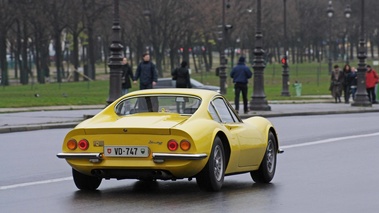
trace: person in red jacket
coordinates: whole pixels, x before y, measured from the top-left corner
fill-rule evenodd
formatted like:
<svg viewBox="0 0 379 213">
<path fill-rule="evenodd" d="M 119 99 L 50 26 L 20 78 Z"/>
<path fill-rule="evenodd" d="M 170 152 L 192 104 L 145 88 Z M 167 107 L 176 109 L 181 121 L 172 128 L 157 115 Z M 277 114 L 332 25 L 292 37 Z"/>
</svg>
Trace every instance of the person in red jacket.
<svg viewBox="0 0 379 213">
<path fill-rule="evenodd" d="M 370 65 L 367 65 L 366 78 L 366 88 L 368 95 L 369 101 L 374 104 L 379 103 L 376 101 L 375 86 L 378 82 L 379 78 L 378 79 L 378 75 L 376 71 L 372 69 Z"/>
</svg>

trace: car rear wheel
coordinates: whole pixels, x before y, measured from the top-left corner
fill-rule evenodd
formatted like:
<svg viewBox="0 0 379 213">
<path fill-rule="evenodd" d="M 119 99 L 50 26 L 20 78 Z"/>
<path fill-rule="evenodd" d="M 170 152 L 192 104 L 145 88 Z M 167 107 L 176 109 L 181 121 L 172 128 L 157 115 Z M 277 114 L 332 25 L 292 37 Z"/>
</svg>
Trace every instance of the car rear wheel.
<svg viewBox="0 0 379 213">
<path fill-rule="evenodd" d="M 75 185 L 76 185 L 78 189 L 85 190 L 96 190 L 99 186 L 101 183 L 102 179 L 97 177 L 91 176 L 86 175 L 79 172 L 74 169 L 72 169 L 72 173 Z"/>
<path fill-rule="evenodd" d="M 276 167 L 277 153 L 276 143 L 276 139 L 273 133 L 271 132 L 270 131 L 268 138 L 268 142 L 265 154 L 260 166 L 258 170 L 250 172 L 252 178 L 255 182 L 260 183 L 269 183 L 273 178 L 275 174 Z"/>
<path fill-rule="evenodd" d="M 225 168 L 225 155 L 223 145 L 220 138 L 216 137 L 214 141 L 210 157 L 206 165 L 200 173 L 196 176 L 196 180 L 199 187 L 204 190 L 209 191 L 219 191 L 221 188 L 224 180 Z"/>
</svg>

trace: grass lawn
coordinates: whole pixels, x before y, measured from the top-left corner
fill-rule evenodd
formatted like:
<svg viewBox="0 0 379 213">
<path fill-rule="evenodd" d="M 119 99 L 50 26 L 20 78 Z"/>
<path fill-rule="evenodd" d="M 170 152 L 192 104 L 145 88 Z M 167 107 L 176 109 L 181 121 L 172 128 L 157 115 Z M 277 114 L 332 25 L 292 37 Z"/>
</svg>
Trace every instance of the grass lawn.
<svg viewBox="0 0 379 213">
<path fill-rule="evenodd" d="M 109 77 L 101 74 L 105 80 L 99 80 L 88 82 L 75 82 L 53 83 L 40 84 L 18 85 L 4 86 L 0 88 L 0 108 L 39 106 L 70 105 L 82 105 L 105 104 L 109 94 Z M 306 97 L 296 97 L 295 89 L 292 85 L 296 80 L 302 84 L 302 96 L 315 95 L 327 95 L 331 93 L 328 90 L 330 79 L 327 69 L 327 64 L 309 63 L 306 64 L 290 65 L 290 83 L 289 88 L 291 96 L 285 97 L 281 96 L 282 86 L 282 67 L 278 64 L 268 64 L 265 69 L 264 74 L 264 89 L 267 100 L 296 100 L 303 99 Z M 215 76 L 214 71 L 197 73 L 192 72 L 191 77 L 205 84 L 219 85 L 219 77 Z M 227 82 L 228 84 L 226 98 L 231 101 L 234 99 L 233 85 L 232 81 L 229 77 L 230 70 L 229 68 Z M 249 101 L 253 93 L 253 77 L 249 82 Z M 138 85 L 133 85 L 132 91 L 138 89 Z M 169 75 L 168 71 L 165 75 Z"/>
</svg>

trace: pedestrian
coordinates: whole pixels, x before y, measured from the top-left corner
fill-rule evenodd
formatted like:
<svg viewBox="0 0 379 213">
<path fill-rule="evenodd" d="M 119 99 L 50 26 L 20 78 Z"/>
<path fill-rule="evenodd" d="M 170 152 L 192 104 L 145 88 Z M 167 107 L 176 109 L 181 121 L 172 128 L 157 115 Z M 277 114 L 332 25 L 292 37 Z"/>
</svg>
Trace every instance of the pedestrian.
<svg viewBox="0 0 379 213">
<path fill-rule="evenodd" d="M 171 74 L 172 74 L 173 81 L 174 80 L 176 80 L 176 88 L 192 88 L 192 86 L 190 80 L 190 74 L 188 68 L 188 64 L 186 61 L 182 61 L 180 67 L 173 70 Z"/>
<path fill-rule="evenodd" d="M 334 65 L 334 70 L 331 75 L 331 82 L 329 90 L 330 90 L 332 95 L 335 100 L 335 103 L 340 102 L 341 102 L 341 97 L 343 86 L 344 79 L 344 75 L 342 71 L 340 70 L 338 65 Z"/>
<path fill-rule="evenodd" d="M 357 89 L 357 69 L 355 67 L 351 67 L 351 73 L 352 71 L 351 79 L 352 77 L 351 82 L 351 92 L 353 100 L 355 100 L 356 93 Z"/>
<path fill-rule="evenodd" d="M 178 88 L 192 88 L 191 82 L 190 79 L 190 75 L 187 62 L 183 60 L 181 63 L 180 67 L 174 69 L 171 74 L 172 75 L 172 79 L 176 81 L 175 83 L 175 87 Z M 184 100 L 180 103 L 179 100 L 176 105 L 177 105 L 177 112 L 180 113 L 186 113 L 185 109 L 186 107 L 186 99 L 182 99 Z M 181 108 L 180 106 L 181 104 Z"/>
<path fill-rule="evenodd" d="M 376 101 L 375 86 L 378 82 L 379 79 L 377 73 L 374 69 L 372 69 L 370 65 L 367 65 L 366 68 L 367 68 L 366 75 L 366 88 L 369 100 L 372 104 L 374 104 L 379 103 Z"/>
<path fill-rule="evenodd" d="M 138 64 L 134 78 L 134 82 L 132 83 L 137 83 L 137 80 L 139 80 L 139 85 L 140 89 L 152 89 L 154 85 L 155 86 L 158 79 L 158 75 L 155 64 L 150 61 L 150 56 L 148 53 L 144 53 L 142 56 L 143 61 Z"/>
<path fill-rule="evenodd" d="M 242 92 L 243 103 L 244 111 L 245 114 L 248 113 L 247 101 L 248 83 L 248 79 L 252 78 L 252 73 L 248 66 L 245 65 L 245 57 L 241 56 L 238 61 L 237 65 L 232 69 L 230 76 L 233 80 L 235 93 L 235 100 L 234 98 L 235 105 L 235 109 L 238 114 L 239 110 L 239 103 L 240 93 Z"/>
<path fill-rule="evenodd" d="M 344 95 L 344 99 L 345 103 L 349 103 L 350 96 L 351 92 L 351 85 L 353 78 L 351 68 L 349 64 L 345 64 L 345 65 L 342 71 L 343 71 L 344 76 L 343 89 Z"/>
<path fill-rule="evenodd" d="M 125 57 L 124 56 L 122 63 L 122 94 L 124 95 L 128 93 L 128 91 L 131 87 L 131 79 L 133 79 L 133 73 L 132 69 L 128 63 L 128 59 Z"/>
</svg>

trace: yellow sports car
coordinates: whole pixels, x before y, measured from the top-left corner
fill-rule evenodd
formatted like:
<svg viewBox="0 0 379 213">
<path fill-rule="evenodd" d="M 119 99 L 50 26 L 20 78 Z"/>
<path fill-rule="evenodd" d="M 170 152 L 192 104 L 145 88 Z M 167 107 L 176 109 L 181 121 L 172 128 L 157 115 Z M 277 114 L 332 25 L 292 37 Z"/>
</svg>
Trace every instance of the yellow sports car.
<svg viewBox="0 0 379 213">
<path fill-rule="evenodd" d="M 103 179 L 137 179 L 146 181 L 188 179 L 196 178 L 196 182 L 200 188 L 209 191 L 217 191 L 221 189 L 224 180 L 224 176 L 249 172 L 254 182 L 268 183 L 273 179 L 276 167 L 277 155 L 280 151 L 277 135 L 273 126 L 267 119 L 257 116 L 242 120 L 223 96 L 214 91 L 197 89 L 153 89 L 149 90 L 141 90 L 129 93 L 119 98 L 95 116 L 82 122 L 67 134 L 63 142 L 62 153 L 58 153 L 57 157 L 66 159 L 72 170 L 73 179 L 77 188 L 84 190 L 96 190 Z"/>
</svg>

